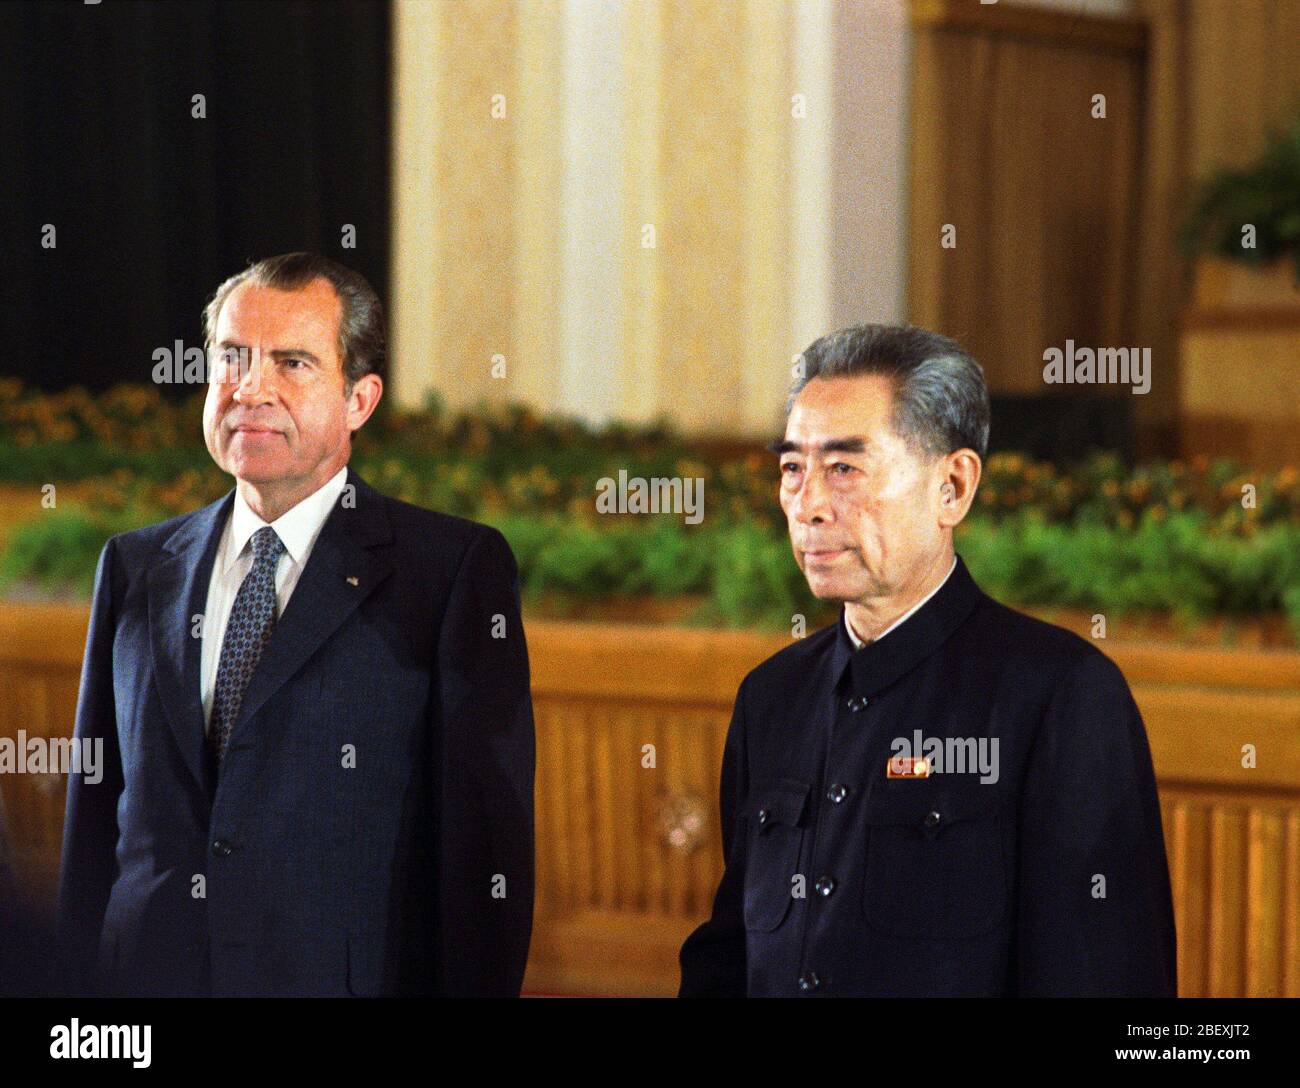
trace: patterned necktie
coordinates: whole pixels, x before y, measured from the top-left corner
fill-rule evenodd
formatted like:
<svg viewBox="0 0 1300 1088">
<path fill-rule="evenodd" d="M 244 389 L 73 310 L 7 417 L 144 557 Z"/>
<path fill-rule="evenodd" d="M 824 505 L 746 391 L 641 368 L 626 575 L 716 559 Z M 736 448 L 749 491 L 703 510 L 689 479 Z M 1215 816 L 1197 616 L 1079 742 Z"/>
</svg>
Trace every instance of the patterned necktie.
<svg viewBox="0 0 1300 1088">
<path fill-rule="evenodd" d="M 271 526 L 264 526 L 252 535 L 254 557 L 253 566 L 241 583 L 232 607 L 223 641 L 217 672 L 208 741 L 218 766 L 224 756 L 246 689 L 276 622 L 275 570 L 279 556 L 286 548 Z"/>
</svg>

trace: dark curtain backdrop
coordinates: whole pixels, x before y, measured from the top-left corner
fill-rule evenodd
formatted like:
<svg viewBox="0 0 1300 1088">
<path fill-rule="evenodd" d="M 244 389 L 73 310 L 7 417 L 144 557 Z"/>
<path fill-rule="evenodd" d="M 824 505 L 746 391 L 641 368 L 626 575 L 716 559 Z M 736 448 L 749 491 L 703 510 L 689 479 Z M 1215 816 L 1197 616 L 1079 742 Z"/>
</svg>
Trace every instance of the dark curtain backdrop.
<svg viewBox="0 0 1300 1088">
<path fill-rule="evenodd" d="M 385 298 L 388 249 L 389 9 L 380 0 L 163 0 L 156 2 L 107 1 L 100 3 L 0 3 L 0 152 L 3 156 L 2 373 L 52 390 L 79 383 L 96 390 L 121 381 L 150 382 L 153 351 L 181 339 L 186 347 L 202 345 L 200 311 L 216 285 L 251 260 L 295 249 L 315 249 L 361 271 Z M 57 249 L 41 248 L 41 228 L 48 222 L 57 228 Z M 206 119 L 191 117 L 194 94 L 206 96 Z M 342 248 L 342 229 L 356 226 L 356 249 Z M 164 392 L 192 393 L 183 385 Z"/>
<path fill-rule="evenodd" d="M 1017 452 L 1064 467 L 1069 466 L 1093 450 L 1115 452 L 1127 463 L 1133 463 L 1136 453 L 1134 437 L 1134 401 L 1140 399 L 1127 391 L 1111 396 L 1094 396 L 1071 394 L 1011 395 L 991 394 L 991 421 L 988 452 Z"/>
</svg>

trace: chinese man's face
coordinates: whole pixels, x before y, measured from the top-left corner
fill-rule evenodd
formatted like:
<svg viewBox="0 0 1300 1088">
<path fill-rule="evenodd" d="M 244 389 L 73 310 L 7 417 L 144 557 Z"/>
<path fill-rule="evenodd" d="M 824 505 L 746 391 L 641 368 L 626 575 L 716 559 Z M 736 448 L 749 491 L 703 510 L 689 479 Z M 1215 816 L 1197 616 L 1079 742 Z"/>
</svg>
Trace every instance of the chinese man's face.
<svg viewBox="0 0 1300 1088">
<path fill-rule="evenodd" d="M 892 382 L 884 376 L 867 375 L 810 380 L 798 394 L 788 418 L 780 460 L 780 502 L 786 515 L 794 556 L 816 598 L 830 601 L 859 602 L 890 596 L 915 580 L 915 572 L 928 568 L 946 544 L 939 516 L 945 459 L 927 457 L 900 438 L 892 426 Z"/>
</svg>

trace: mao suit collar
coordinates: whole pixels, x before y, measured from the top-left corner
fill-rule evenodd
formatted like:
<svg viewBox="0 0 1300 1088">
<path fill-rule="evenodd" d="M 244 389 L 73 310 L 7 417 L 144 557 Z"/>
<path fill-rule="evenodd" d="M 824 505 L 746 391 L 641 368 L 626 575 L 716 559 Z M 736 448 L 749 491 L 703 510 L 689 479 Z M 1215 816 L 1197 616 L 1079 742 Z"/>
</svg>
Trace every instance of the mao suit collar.
<svg viewBox="0 0 1300 1088">
<path fill-rule="evenodd" d="M 970 614 L 983 595 L 958 554 L 955 568 L 940 589 L 914 613 L 884 637 L 855 650 L 848 634 L 842 608 L 835 640 L 832 646 L 831 676 L 835 685 L 843 680 L 847 671 L 853 693 L 862 696 L 873 696 L 889 687 L 909 672 L 943 644 Z"/>
</svg>

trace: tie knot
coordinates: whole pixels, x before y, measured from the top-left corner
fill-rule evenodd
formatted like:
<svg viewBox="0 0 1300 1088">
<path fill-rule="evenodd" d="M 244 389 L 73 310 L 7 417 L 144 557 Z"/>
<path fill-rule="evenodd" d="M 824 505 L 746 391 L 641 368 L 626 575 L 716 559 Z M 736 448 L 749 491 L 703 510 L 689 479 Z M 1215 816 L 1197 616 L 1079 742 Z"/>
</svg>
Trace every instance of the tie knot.
<svg viewBox="0 0 1300 1088">
<path fill-rule="evenodd" d="M 255 564 L 262 564 L 278 559 L 279 555 L 285 550 L 284 545 L 274 530 L 269 526 L 265 526 L 253 533 L 252 542 Z"/>
</svg>

